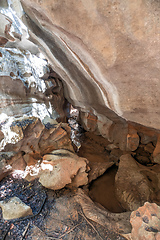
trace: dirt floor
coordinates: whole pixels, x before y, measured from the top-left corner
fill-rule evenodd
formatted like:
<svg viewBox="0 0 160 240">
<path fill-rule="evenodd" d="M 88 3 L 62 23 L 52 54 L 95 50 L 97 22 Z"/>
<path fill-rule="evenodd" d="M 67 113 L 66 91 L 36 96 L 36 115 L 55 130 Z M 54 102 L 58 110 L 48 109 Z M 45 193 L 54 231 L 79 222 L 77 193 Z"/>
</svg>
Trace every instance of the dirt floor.
<svg viewBox="0 0 160 240">
<path fill-rule="evenodd" d="M 82 240 L 88 239 L 89 240 L 113 240 L 124 240 L 125 238 L 120 235 L 113 230 L 112 229 L 112 224 L 110 223 L 111 227 L 108 228 L 97 223 L 91 220 L 86 217 L 80 204 L 76 200 L 76 194 L 77 190 L 70 190 L 65 188 L 61 190 L 57 191 L 53 191 L 48 189 L 43 188 L 37 180 L 30 183 L 23 179 L 16 178 L 10 175 L 2 180 L 0 183 L 0 194 L 1 192 L 0 200 L 5 200 L 13 196 L 17 196 L 24 202 L 31 207 L 34 215 L 30 217 L 27 217 L 19 219 L 9 220 L 7 221 L 2 218 L 2 212 L 0 212 L 0 240 L 21 240 L 25 239 L 30 240 L 52 240 L 56 239 L 63 240 L 73 240 L 77 239 Z"/>
</svg>

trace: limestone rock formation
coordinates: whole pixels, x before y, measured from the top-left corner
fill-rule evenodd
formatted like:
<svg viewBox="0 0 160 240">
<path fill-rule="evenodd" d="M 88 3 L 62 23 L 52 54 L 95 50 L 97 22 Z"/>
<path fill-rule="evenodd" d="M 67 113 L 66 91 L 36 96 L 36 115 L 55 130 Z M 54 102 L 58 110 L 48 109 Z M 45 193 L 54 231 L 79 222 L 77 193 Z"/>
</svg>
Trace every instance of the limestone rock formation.
<svg viewBox="0 0 160 240">
<path fill-rule="evenodd" d="M 108 161 L 104 162 L 89 162 L 90 170 L 88 174 L 88 177 L 89 183 L 94 180 L 98 178 L 99 176 L 103 175 L 106 170 L 112 166 L 113 166 L 114 162 L 110 161 L 106 162 Z"/>
<path fill-rule="evenodd" d="M 8 40 L 12 41 L 16 40 L 15 39 L 12 34 L 11 32 L 12 20 L 6 16 L 4 14 L 0 13 L 0 20 L 1 24 L 0 29 L 0 47 L 5 45 L 8 41 Z"/>
<path fill-rule="evenodd" d="M 70 187 L 75 186 L 73 187 L 77 187 L 88 184 L 88 174 L 86 173 L 87 169 L 87 159 L 78 157 L 77 155 L 69 151 L 61 149 L 62 150 L 56 150 L 48 154 L 43 156 L 43 160 L 41 164 L 42 169 L 39 174 L 39 182 L 44 186 L 51 189 L 55 190 L 60 189 L 66 186 Z"/>
<path fill-rule="evenodd" d="M 139 208 L 135 211 L 131 213 L 130 220 L 132 226 L 131 239 L 134 240 L 158 240 L 160 239 L 160 208 L 157 204 L 153 203 L 146 202 L 143 206 Z"/>
<path fill-rule="evenodd" d="M 143 205 L 146 201 L 150 201 L 151 199 L 152 189 L 150 188 L 150 184 L 148 179 L 147 178 L 144 174 L 140 172 L 140 169 L 136 162 L 129 153 L 125 155 L 122 155 L 120 158 L 119 168 L 115 178 L 115 182 L 116 194 L 119 201 L 124 209 L 132 211 Z"/>
<path fill-rule="evenodd" d="M 6 202 L 5 201 L 1 201 L 0 203 L 0 207 L 2 208 L 3 217 L 5 220 L 9 220 L 13 219 L 18 218 L 29 216 L 33 214 L 31 208 L 25 204 L 17 197 L 13 197 Z"/>
<path fill-rule="evenodd" d="M 30 34 L 33 41 L 38 44 L 55 67 L 56 71 L 64 80 L 66 89 L 65 94 L 69 101 L 74 105 L 84 110 L 93 112 L 96 116 L 101 115 L 105 116 L 112 120 L 116 120 L 118 115 L 127 120 L 139 123 L 146 126 L 159 129 L 159 95 L 158 91 L 159 87 L 159 56 L 160 42 L 158 37 L 160 26 L 159 17 L 159 1 L 137 1 L 133 3 L 133 0 L 125 1 L 116 0 L 114 1 L 100 1 L 98 0 L 85 2 L 81 0 L 78 3 L 72 0 L 67 1 L 33 0 L 27 1 L 21 0 L 23 8 L 27 15 L 26 19 L 31 30 Z M 117 115 L 113 114 L 114 111 Z"/>
</svg>

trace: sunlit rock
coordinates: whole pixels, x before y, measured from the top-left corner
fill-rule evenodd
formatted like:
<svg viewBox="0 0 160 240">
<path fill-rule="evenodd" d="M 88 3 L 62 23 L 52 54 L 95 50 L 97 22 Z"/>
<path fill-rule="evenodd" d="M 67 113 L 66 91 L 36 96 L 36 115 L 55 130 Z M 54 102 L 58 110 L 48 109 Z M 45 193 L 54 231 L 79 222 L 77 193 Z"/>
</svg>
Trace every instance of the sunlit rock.
<svg viewBox="0 0 160 240">
<path fill-rule="evenodd" d="M 60 189 L 66 186 L 70 187 L 72 186 L 77 187 L 88 184 L 88 175 L 86 172 L 87 168 L 86 163 L 87 165 L 87 161 L 85 158 L 81 158 L 69 151 L 61 149 L 62 150 L 57 150 L 50 153 L 51 154 L 44 155 L 42 165 L 41 163 L 42 170 L 40 174 L 39 180 L 41 184 L 47 188 L 49 188 L 55 190 Z"/>
<path fill-rule="evenodd" d="M 42 121 L 47 117 L 51 119 L 57 119 L 61 120 L 64 119 L 64 108 L 65 102 L 61 80 L 55 74 L 55 78 L 51 77 L 48 80 L 41 78 L 46 74 L 50 75 L 50 71 L 47 65 L 47 61 L 41 58 L 31 55 L 30 51 L 23 52 L 20 50 L 16 49 L 0 48 L 1 55 L 0 60 L 1 65 L 0 68 L 0 94 L 1 98 L 0 105 L 0 119 L 1 129 L 4 135 L 4 140 L 0 143 L 2 150 L 7 143 L 15 143 L 20 140 L 20 133 L 18 134 L 11 129 L 12 123 L 19 120 L 25 119 L 32 116 L 40 118 Z"/>
<path fill-rule="evenodd" d="M 129 128 L 127 136 L 127 144 L 126 149 L 129 151 L 134 151 L 138 148 L 139 144 L 139 137 L 136 130 L 133 128 Z"/>
<path fill-rule="evenodd" d="M 41 150 L 41 154 L 45 154 L 54 150 L 64 148 L 62 149 L 67 149 L 73 152 L 74 152 L 74 150 L 72 146 L 71 141 L 68 136 L 67 132 L 61 127 L 61 124 L 59 124 L 54 127 L 55 128 L 45 129 L 38 144 Z"/>
<path fill-rule="evenodd" d="M 2 201 L 0 202 L 0 206 L 2 209 L 3 218 L 6 220 L 8 220 L 24 217 L 33 215 L 31 208 L 24 203 L 17 197 L 12 197 L 14 198 L 11 198 L 7 201 Z"/>
</svg>

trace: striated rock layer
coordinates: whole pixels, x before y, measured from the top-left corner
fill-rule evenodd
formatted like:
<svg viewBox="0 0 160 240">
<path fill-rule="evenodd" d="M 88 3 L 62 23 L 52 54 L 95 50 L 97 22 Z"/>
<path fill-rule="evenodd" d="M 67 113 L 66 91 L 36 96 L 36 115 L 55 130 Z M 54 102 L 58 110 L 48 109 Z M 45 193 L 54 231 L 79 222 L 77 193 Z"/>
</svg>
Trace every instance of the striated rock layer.
<svg viewBox="0 0 160 240">
<path fill-rule="evenodd" d="M 160 129 L 159 120 L 159 109 L 160 101 L 159 97 L 160 77 L 160 65 L 159 56 L 160 42 L 159 38 L 160 22 L 159 23 L 160 3 L 157 1 L 144 0 L 138 1 L 122 1 L 118 0 L 110 1 L 99 0 L 89 1 L 78 1 L 69 0 L 65 1 L 47 0 L 31 0 L 27 1 L 21 0 L 26 16 L 27 23 L 31 30 L 30 35 L 33 41 L 40 46 L 42 50 L 53 65 L 55 70 L 63 79 L 65 83 L 65 94 L 68 100 L 75 106 L 86 112 L 90 111 L 99 117 L 105 116 L 113 121 L 117 121 L 117 115 L 124 119 L 157 129 Z"/>
</svg>

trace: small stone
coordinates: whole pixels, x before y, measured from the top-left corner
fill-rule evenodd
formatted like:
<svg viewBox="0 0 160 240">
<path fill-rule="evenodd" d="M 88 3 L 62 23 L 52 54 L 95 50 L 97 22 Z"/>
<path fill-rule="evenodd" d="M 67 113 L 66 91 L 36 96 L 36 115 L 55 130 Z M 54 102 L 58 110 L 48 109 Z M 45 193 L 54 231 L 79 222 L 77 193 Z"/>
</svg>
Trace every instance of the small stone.
<svg viewBox="0 0 160 240">
<path fill-rule="evenodd" d="M 132 151 L 134 151 L 138 148 L 139 144 L 139 137 L 136 130 L 134 129 L 129 129 L 129 132 L 127 136 L 127 150 Z"/>
<path fill-rule="evenodd" d="M 17 197 L 15 197 L 11 198 L 8 202 L 6 201 L 2 201 L 0 202 L 0 206 L 2 209 L 3 218 L 6 220 L 8 220 L 24 217 L 28 216 L 33 215 L 31 208 L 25 204 Z"/>
<path fill-rule="evenodd" d="M 136 156 L 137 161 L 142 164 L 145 165 L 150 163 L 150 159 L 146 156 L 144 156 L 138 155 L 140 156 Z"/>
<path fill-rule="evenodd" d="M 87 163 L 87 159 L 79 157 L 75 154 L 69 151 L 62 149 L 53 151 L 49 154 L 47 154 L 43 156 L 43 160 L 41 164 L 41 168 L 42 170 L 40 173 L 39 181 L 44 187 L 55 190 L 61 189 L 67 185 L 67 187 L 69 183 L 69 187 L 78 187 L 84 185 L 86 185 L 88 182 Z"/>
<path fill-rule="evenodd" d="M 115 145 L 113 144 L 109 144 L 106 146 L 106 150 L 110 151 L 114 149 L 119 148 Z"/>
</svg>

